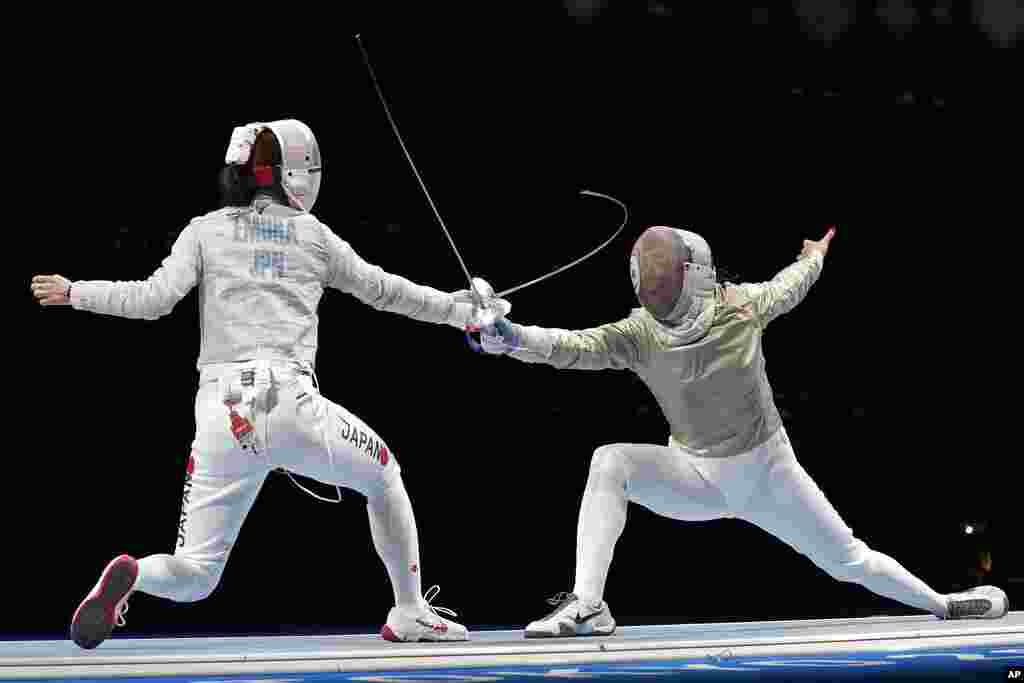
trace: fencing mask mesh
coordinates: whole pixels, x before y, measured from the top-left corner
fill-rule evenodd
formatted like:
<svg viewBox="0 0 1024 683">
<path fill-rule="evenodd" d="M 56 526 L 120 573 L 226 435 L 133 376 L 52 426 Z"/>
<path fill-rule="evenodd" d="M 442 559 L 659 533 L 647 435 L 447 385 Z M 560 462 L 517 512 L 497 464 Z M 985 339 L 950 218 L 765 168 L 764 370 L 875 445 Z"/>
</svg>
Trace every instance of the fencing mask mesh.
<svg viewBox="0 0 1024 683">
<path fill-rule="evenodd" d="M 279 146 L 281 155 L 279 164 L 275 165 L 275 178 L 280 177 L 279 185 L 292 206 L 301 211 L 311 211 L 316 201 L 322 180 L 322 160 L 318 144 L 310 128 L 299 120 L 280 120 L 267 123 L 251 123 L 235 128 L 225 157 L 226 164 L 237 166 L 247 165 L 258 135 L 264 131 L 272 132 Z"/>
<path fill-rule="evenodd" d="M 701 336 L 710 324 L 715 305 L 716 276 L 710 250 L 705 240 L 695 233 L 663 226 L 656 226 L 646 229 L 636 242 L 631 253 L 630 270 L 634 290 L 641 305 L 657 320 L 691 336 Z"/>
</svg>

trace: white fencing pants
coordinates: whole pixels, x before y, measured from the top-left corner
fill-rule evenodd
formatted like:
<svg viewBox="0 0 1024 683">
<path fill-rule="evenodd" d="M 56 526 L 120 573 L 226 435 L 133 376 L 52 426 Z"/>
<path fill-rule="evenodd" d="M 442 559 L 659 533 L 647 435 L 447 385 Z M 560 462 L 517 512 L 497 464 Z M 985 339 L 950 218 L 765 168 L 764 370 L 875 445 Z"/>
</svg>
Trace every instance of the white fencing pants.
<svg viewBox="0 0 1024 683">
<path fill-rule="evenodd" d="M 277 467 L 329 484 L 353 489 L 365 495 L 374 544 L 388 570 L 398 605 L 416 605 L 421 597 L 418 542 L 415 522 L 396 458 L 380 437 L 355 415 L 321 396 L 309 377 L 290 364 L 270 365 L 268 385 L 259 394 L 249 417 L 261 442 L 256 452 L 242 448 L 231 431 L 231 416 L 224 402 L 225 391 L 241 391 L 241 370 L 250 366 L 241 364 L 221 381 L 213 380 L 201 385 L 196 398 L 196 434 L 187 468 L 179 530 L 174 555 L 154 555 L 141 559 L 135 590 L 185 603 L 204 599 L 217 586 L 240 529 L 268 474 Z"/>
<path fill-rule="evenodd" d="M 783 428 L 769 440 L 748 453 L 726 458 L 698 458 L 672 447 L 626 444 L 604 446 L 595 450 L 581 507 L 578 529 L 576 583 L 573 592 L 589 603 L 600 603 L 616 542 L 625 525 L 627 501 L 633 501 L 661 515 L 679 520 L 696 521 L 735 517 L 759 526 L 812 560 L 820 568 L 838 580 L 857 583 L 878 594 L 943 617 L 946 612 L 946 600 L 890 557 L 871 549 L 852 532 L 798 462 Z"/>
</svg>

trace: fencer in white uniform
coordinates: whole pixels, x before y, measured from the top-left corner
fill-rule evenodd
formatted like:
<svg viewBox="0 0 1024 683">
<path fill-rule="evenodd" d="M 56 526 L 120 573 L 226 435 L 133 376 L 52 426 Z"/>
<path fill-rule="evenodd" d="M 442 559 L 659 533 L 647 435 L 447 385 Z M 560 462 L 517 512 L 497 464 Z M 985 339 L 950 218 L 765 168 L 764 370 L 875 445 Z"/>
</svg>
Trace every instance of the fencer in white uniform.
<svg viewBox="0 0 1024 683">
<path fill-rule="evenodd" d="M 200 601 L 216 588 L 244 520 L 270 471 L 281 469 L 365 494 L 374 547 L 386 566 L 396 597 L 380 635 L 391 641 L 467 640 L 467 629 L 437 613 L 455 614 L 429 603 L 435 593 L 423 596 L 416 524 L 395 454 L 378 434 L 353 413 L 321 396 L 312 379 L 318 340 L 318 305 L 326 287 L 338 289 L 377 309 L 462 329 L 470 320 L 473 308 L 450 294 L 413 283 L 362 260 L 350 246 L 311 214 L 323 178 L 320 150 L 310 128 L 297 120 L 284 120 L 236 127 L 229 145 L 222 181 L 226 207 L 190 221 L 180 234 L 162 265 L 145 281 L 70 281 L 58 275 L 35 276 L 30 287 L 42 305 L 70 305 L 81 311 L 151 320 L 167 314 L 194 286 L 199 288 L 200 327 L 199 384 L 195 407 L 196 433 L 187 465 L 178 539 L 174 552 L 135 559 L 125 554 L 112 560 L 73 616 L 71 638 L 83 648 L 97 647 L 122 620 L 128 597 L 133 590 L 181 602 Z"/>
<path fill-rule="evenodd" d="M 612 633 L 617 626 L 603 595 L 615 544 L 625 527 L 627 505 L 630 500 L 666 517 L 693 521 L 735 517 L 757 525 L 794 548 L 836 579 L 860 584 L 872 591 L 943 618 L 996 618 L 1008 612 L 1007 596 L 991 585 L 955 595 L 940 595 L 890 557 L 871 549 L 851 531 L 797 460 L 777 410 L 765 370 L 762 337 L 770 322 L 797 306 L 820 275 L 834 230 L 819 241 L 806 241 L 798 259 L 769 282 L 758 284 L 718 284 L 708 243 L 693 232 L 658 226 L 645 230 L 632 249 L 630 274 L 641 307 L 624 320 L 581 331 L 521 326 L 504 320 L 482 331 L 482 347 L 492 354 L 507 354 L 521 361 L 572 369 L 621 369 L 635 371 L 655 396 L 671 429 L 667 445 L 619 444 L 600 446 L 594 453 L 579 516 L 575 587 L 550 599 L 554 610 L 526 627 L 526 637 L 553 637 Z"/>
</svg>

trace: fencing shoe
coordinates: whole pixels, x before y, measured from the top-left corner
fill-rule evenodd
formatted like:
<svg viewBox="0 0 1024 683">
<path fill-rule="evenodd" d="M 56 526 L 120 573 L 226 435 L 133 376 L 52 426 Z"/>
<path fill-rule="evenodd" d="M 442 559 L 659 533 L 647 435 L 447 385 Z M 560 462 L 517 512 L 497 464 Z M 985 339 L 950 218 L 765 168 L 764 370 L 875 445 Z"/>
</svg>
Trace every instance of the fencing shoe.
<svg viewBox="0 0 1024 683">
<path fill-rule="evenodd" d="M 80 605 L 73 616 L 70 628 L 70 637 L 76 644 L 85 649 L 93 649 L 110 636 L 115 626 L 125 626 L 124 615 L 127 611 L 127 600 L 133 589 L 138 573 L 138 562 L 128 555 L 120 555 L 110 562 L 104 570 L 97 584 Z"/>
<path fill-rule="evenodd" d="M 981 586 L 959 593 L 948 595 L 948 609 L 945 619 L 993 619 L 1005 616 L 1009 608 L 1007 594 L 1002 590 L 993 586 Z"/>
<path fill-rule="evenodd" d="M 422 642 L 465 641 L 469 640 L 467 627 L 440 616 L 442 613 L 455 617 L 456 613 L 448 608 L 431 605 L 431 602 L 439 592 L 439 587 L 435 585 L 426 592 L 419 608 L 393 607 L 390 611 L 386 622 L 381 631 L 381 637 L 392 642 Z"/>
<path fill-rule="evenodd" d="M 597 607 L 587 605 L 574 594 L 562 592 L 546 601 L 556 608 L 542 619 L 532 622 L 525 629 L 525 638 L 559 637 L 593 635 L 610 635 L 615 631 L 616 623 L 610 612 L 608 604 L 602 601 Z"/>
</svg>

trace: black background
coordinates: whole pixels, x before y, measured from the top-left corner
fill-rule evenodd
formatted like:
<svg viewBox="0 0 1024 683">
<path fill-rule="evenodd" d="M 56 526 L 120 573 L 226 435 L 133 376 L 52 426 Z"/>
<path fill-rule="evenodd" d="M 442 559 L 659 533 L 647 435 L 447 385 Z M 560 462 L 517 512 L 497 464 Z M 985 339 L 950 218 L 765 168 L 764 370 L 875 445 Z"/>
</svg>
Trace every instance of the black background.
<svg viewBox="0 0 1024 683">
<path fill-rule="evenodd" d="M 135 321 L 36 306 L 27 290 L 31 274 L 56 272 L 73 279 L 145 279 L 190 218 L 216 208 L 216 176 L 233 126 L 250 121 L 300 117 L 316 131 L 327 165 L 315 213 L 371 263 L 448 292 L 465 286 L 461 271 L 390 129 L 352 36 L 360 31 L 406 143 L 471 270 L 502 289 L 562 265 L 600 243 L 620 222 L 618 208 L 577 194 L 583 188 L 611 194 L 630 205 L 631 224 L 618 240 L 583 265 L 513 296 L 513 321 L 567 328 L 587 327 L 624 317 L 635 304 L 626 269 L 629 247 L 648 224 L 690 227 L 708 238 L 720 267 L 742 281 L 766 281 L 831 224 L 840 226 L 823 276 L 799 309 L 775 322 L 765 340 L 770 378 L 799 458 L 856 533 L 945 593 L 963 583 L 969 557 L 962 522 L 984 521 L 995 581 L 1020 600 L 1016 487 L 1019 287 L 1014 266 L 1020 180 L 1018 49 L 995 49 L 963 2 L 945 22 L 927 13 L 906 33 L 889 28 L 862 2 L 850 29 L 831 45 L 817 38 L 790 7 L 711 14 L 676 5 L 618 2 L 584 22 L 556 3 L 412 12 L 400 5 L 322 16 L 298 6 L 230 18 L 81 15 L 48 30 L 12 77 L 23 96 L 9 144 L 18 150 L 9 205 L 21 218 L 16 311 L 7 449 L 4 636 L 63 636 L 71 614 L 110 557 L 172 551 L 191 436 L 198 342 L 196 292 L 160 321 Z M 470 354 L 459 332 L 375 311 L 333 291 L 322 303 L 318 373 L 325 395 L 367 420 L 397 454 L 417 514 L 425 585 L 441 584 L 439 603 L 456 609 L 468 626 L 522 625 L 546 612 L 545 596 L 572 588 L 576 518 L 592 451 L 603 443 L 666 441 L 666 423 L 642 383 L 626 372 L 565 372 Z M 216 593 L 191 606 L 135 595 L 127 634 L 336 632 L 379 627 L 392 603 L 391 588 L 372 547 L 362 497 L 350 491 L 338 507 L 316 502 L 275 473 L 254 505 Z M 739 521 L 680 524 L 633 506 L 605 594 L 621 624 L 913 613 L 909 608 L 831 579 L 782 543 Z"/>
</svg>

